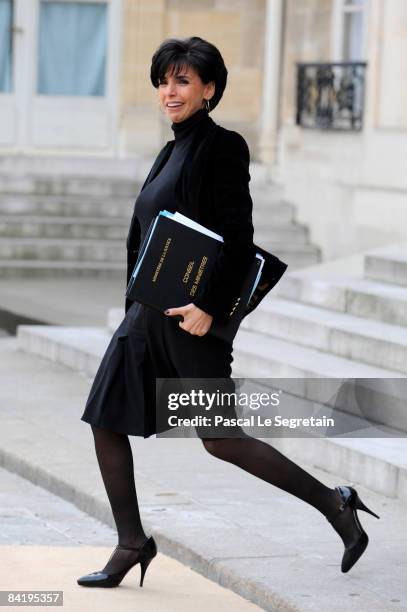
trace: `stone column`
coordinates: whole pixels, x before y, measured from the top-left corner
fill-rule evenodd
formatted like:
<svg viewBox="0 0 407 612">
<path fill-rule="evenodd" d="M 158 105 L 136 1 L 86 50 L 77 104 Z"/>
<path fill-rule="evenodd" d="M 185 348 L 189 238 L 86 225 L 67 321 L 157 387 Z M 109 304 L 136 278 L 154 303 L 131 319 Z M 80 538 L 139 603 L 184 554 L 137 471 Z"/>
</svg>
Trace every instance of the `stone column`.
<svg viewBox="0 0 407 612">
<path fill-rule="evenodd" d="M 260 130 L 259 154 L 260 160 L 267 166 L 267 177 L 271 178 L 275 173 L 277 158 L 277 151 L 279 118 L 280 72 L 281 47 L 283 24 L 283 0 L 267 0 L 266 7 L 266 14 L 263 81 L 262 108 Z"/>
</svg>

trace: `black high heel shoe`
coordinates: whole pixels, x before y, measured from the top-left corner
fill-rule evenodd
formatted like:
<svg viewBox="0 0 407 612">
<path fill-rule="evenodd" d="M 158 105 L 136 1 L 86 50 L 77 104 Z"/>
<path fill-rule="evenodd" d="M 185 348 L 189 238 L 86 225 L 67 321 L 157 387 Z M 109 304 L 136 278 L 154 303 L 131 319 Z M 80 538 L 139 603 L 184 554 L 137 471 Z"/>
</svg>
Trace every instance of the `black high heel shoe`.
<svg viewBox="0 0 407 612">
<path fill-rule="evenodd" d="M 334 527 L 337 517 L 348 507 L 352 509 L 352 515 L 349 517 L 355 522 L 360 534 L 358 540 L 350 546 L 345 546 L 345 549 L 341 565 L 341 570 L 344 574 L 349 571 L 361 556 L 366 549 L 369 541 L 367 533 L 364 530 L 358 518 L 357 510 L 362 510 L 379 519 L 380 517 L 368 508 L 363 503 L 360 499 L 356 490 L 350 486 L 338 486 L 334 488 L 340 493 L 342 503 L 338 509 L 326 516 L 327 519 Z"/>
<path fill-rule="evenodd" d="M 113 557 L 117 549 L 122 550 L 134 551 L 134 555 L 130 554 L 129 563 L 121 572 L 109 574 L 102 571 L 97 571 L 77 579 L 77 583 L 82 586 L 93 587 L 103 587 L 108 588 L 118 586 L 131 568 L 140 563 L 141 568 L 140 587 L 143 586 L 144 577 L 147 569 L 152 560 L 157 555 L 157 550 L 156 543 L 151 535 L 142 546 L 136 548 L 117 545 L 109 560 Z"/>
</svg>

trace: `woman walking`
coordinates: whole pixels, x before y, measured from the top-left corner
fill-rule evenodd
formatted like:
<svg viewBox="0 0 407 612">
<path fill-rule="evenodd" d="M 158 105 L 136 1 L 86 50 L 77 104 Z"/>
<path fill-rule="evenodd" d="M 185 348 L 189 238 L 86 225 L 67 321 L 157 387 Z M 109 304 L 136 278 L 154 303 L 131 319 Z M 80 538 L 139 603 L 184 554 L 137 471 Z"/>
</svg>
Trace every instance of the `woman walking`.
<svg viewBox="0 0 407 612">
<path fill-rule="evenodd" d="M 252 204 L 249 189 L 249 152 L 246 142 L 240 134 L 217 125 L 209 116 L 221 99 L 226 86 L 227 72 L 222 56 L 214 45 L 198 37 L 185 39 L 167 39 L 153 55 L 150 76 L 152 84 L 158 91 L 160 106 L 170 121 L 174 136 L 159 153 L 136 201 L 127 241 L 128 260 L 127 281 L 136 262 L 139 247 L 152 220 L 160 210 L 179 211 L 224 236 L 224 245 L 202 295 L 191 303 L 162 313 L 126 299 L 126 315 L 113 336 L 99 367 L 81 419 L 91 424 L 99 466 L 118 531 L 118 544 L 103 569 L 79 578 L 78 583 L 83 586 L 115 587 L 133 566 L 140 563 L 142 587 L 145 571 L 157 552 L 153 537 L 145 534 L 140 517 L 133 470 L 133 457 L 128 435 L 148 437 L 158 432 L 155 411 L 155 378 L 208 378 L 231 379 L 232 345 L 207 333 L 213 320 L 226 321 L 255 251 L 253 243 Z M 326 517 L 343 541 L 345 548 L 342 560 L 342 571 L 347 573 L 367 548 L 368 538 L 357 517 L 357 509 L 369 511 L 351 486 L 327 487 L 271 446 L 242 432 L 241 437 L 210 438 L 202 436 L 203 446 L 214 456 L 227 461 L 310 504 Z M 183 320 L 179 323 L 175 315 L 181 315 Z"/>
</svg>

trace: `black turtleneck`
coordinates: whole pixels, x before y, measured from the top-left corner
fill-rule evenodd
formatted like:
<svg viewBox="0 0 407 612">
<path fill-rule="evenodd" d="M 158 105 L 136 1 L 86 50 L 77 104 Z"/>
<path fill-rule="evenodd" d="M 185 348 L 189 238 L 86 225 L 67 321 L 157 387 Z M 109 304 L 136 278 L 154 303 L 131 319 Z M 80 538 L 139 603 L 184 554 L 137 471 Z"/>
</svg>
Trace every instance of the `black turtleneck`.
<svg viewBox="0 0 407 612">
<path fill-rule="evenodd" d="M 205 123 L 211 123 L 206 109 L 201 108 L 186 119 L 180 122 L 172 123 L 171 128 L 174 133 L 175 141 L 171 152 L 165 164 L 156 176 L 146 184 L 136 200 L 135 207 L 135 212 L 140 224 L 141 234 L 140 245 L 153 218 L 162 210 L 185 212 L 183 197 L 182 181 L 180 180 L 184 164 L 188 155 L 192 154 L 191 150 L 197 130 L 205 132 Z"/>
<path fill-rule="evenodd" d="M 191 115 L 186 119 L 180 122 L 172 122 L 171 129 L 173 130 L 176 144 L 180 141 L 183 140 L 195 132 L 196 128 L 208 120 L 208 112 L 205 108 L 200 108 Z"/>
</svg>

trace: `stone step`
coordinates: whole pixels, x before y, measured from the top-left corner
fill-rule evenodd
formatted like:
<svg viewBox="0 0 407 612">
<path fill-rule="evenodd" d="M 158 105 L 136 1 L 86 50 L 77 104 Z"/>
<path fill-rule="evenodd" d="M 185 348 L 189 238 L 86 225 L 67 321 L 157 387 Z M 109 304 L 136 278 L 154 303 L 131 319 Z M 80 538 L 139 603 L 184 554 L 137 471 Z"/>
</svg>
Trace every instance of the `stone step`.
<svg viewBox="0 0 407 612">
<path fill-rule="evenodd" d="M 301 244 L 293 244 L 287 243 L 283 244 L 270 241 L 256 241 L 256 244 L 266 250 L 271 252 L 287 264 L 290 270 L 312 266 L 319 263 L 321 255 L 319 249 L 313 245 Z"/>
<path fill-rule="evenodd" d="M 407 447 L 407 437 L 387 438 L 320 438 L 316 439 L 281 437 L 269 439 L 269 443 L 275 448 L 295 461 L 318 467 L 329 473 L 340 473 L 347 483 L 355 483 L 360 482 L 373 491 L 380 492 L 391 497 L 396 497 L 407 503 L 407 468 L 405 462 Z"/>
<path fill-rule="evenodd" d="M 35 259 L 33 260 L 0 260 L 0 278 L 6 279 L 22 278 L 72 278 L 83 277 L 110 278 L 121 279 L 124 284 L 126 277 L 126 273 L 125 262 L 87 261 L 74 261 L 64 260 L 56 261 Z"/>
<path fill-rule="evenodd" d="M 365 255 L 365 274 L 366 278 L 377 280 L 384 282 L 403 286 L 407 286 L 407 242 L 401 244 L 393 245 L 372 251 Z"/>
<path fill-rule="evenodd" d="M 62 217 L 48 216 L 30 216 L 10 215 L 8 216 L 0 216 L 0 239 L 4 237 L 63 238 L 86 239 L 100 239 L 104 240 L 111 239 L 125 239 L 129 228 L 129 220 L 124 218 L 84 217 L 70 217 L 66 216 Z"/>
<path fill-rule="evenodd" d="M 2 265 L 8 261 L 18 261 L 15 270 L 21 268 L 21 262 L 36 260 L 65 263 L 70 262 L 92 261 L 105 263 L 107 268 L 113 263 L 119 263 L 124 266 L 126 259 L 126 249 L 125 240 L 70 239 L 48 238 L 0 238 L 0 261 Z M 303 266 L 315 259 L 315 253 L 309 249 L 309 245 L 294 245 L 286 244 L 282 246 L 277 244 L 273 246 L 273 253 L 283 260 L 292 268 Z M 6 265 L 10 276 L 12 267 Z M 5 274 L 5 270 L 0 273 Z"/>
<path fill-rule="evenodd" d="M 407 326 L 407 288 L 362 278 L 333 276 L 321 276 L 292 272 L 285 276 L 279 286 L 279 296 L 294 301 L 312 305 L 335 311 L 402 326 Z"/>
<path fill-rule="evenodd" d="M 234 341 L 234 358 L 233 367 L 240 375 L 255 378 L 285 378 L 313 378 L 317 377 L 336 378 L 404 378 L 403 374 L 397 371 L 374 366 L 361 362 L 352 361 L 348 358 L 323 352 L 316 349 L 298 345 L 292 342 L 249 330 L 242 325 Z"/>
<path fill-rule="evenodd" d="M 356 361 L 401 372 L 407 373 L 407 328 L 369 320 L 347 314 L 330 311 L 318 307 L 295 303 L 281 298 L 263 301 L 252 316 L 242 322 L 245 329 L 263 333 L 268 335 Z"/>
<path fill-rule="evenodd" d="M 142 159 L 109 157 L 102 156 L 80 155 L 76 154 L 71 156 L 66 155 L 44 154 L 38 155 L 38 153 L 28 154 L 19 152 L 15 154 L 2 154 L 0 161 L 0 175 L 17 177 L 34 176 L 58 177 L 63 176 L 103 177 L 108 178 L 133 180 L 138 169 L 151 167 L 153 159 L 147 158 Z"/>
<path fill-rule="evenodd" d="M 101 217 L 130 219 L 139 190 L 128 196 L 105 197 L 61 195 L 11 194 L 0 193 L 0 215 L 34 215 L 80 217 Z M 266 229 L 290 225 L 293 221 L 295 210 L 292 204 L 278 202 L 263 209 L 255 205 L 253 211 L 253 225 Z"/>
<path fill-rule="evenodd" d="M 12 194 L 0 194 L 0 215 L 40 215 L 61 217 L 65 216 L 72 217 L 100 217 L 130 219 L 134 208 L 134 203 L 138 193 L 139 192 L 135 192 L 131 195 L 123 197 L 115 196 L 114 198 L 108 197 L 94 197 L 96 196 L 82 197 L 69 195 L 65 196 L 58 195 Z"/>
<path fill-rule="evenodd" d="M 274 192 L 268 189 L 260 189 L 255 186 L 251 185 L 250 188 L 250 194 L 253 201 L 255 207 L 268 208 L 278 203 L 292 207 L 295 209 L 295 206 L 289 201 L 284 198 L 282 194 L 278 191 Z"/>
<path fill-rule="evenodd" d="M 299 349 L 289 343 L 263 337 L 257 334 L 241 330 L 236 338 L 234 350 L 233 377 L 264 379 L 279 378 L 279 385 L 287 391 L 292 391 L 293 383 L 288 380 L 284 386 L 284 378 L 304 378 L 304 384 L 310 377 L 317 378 L 325 377 L 334 379 L 334 386 L 338 378 L 389 378 L 404 381 L 398 373 L 349 362 L 348 360 L 324 356 L 311 349 Z M 19 325 L 17 332 L 18 347 L 22 350 L 34 354 L 82 372 L 89 376 L 95 375 L 112 334 L 108 329 L 91 327 L 68 327 Z M 358 423 L 380 424 L 407 432 L 407 417 L 405 409 L 405 391 L 403 387 L 394 388 L 394 380 L 387 387 L 382 385 L 380 394 L 374 392 L 374 387 L 370 388 L 369 404 L 361 406 L 348 403 L 342 405 L 335 399 L 334 407 L 354 417 L 353 432 L 358 427 Z M 295 393 L 307 401 L 318 402 L 319 391 L 314 389 L 309 385 L 304 385 Z M 111 318 L 111 323 L 117 323 L 119 309 L 115 309 L 116 322 Z M 383 397 L 386 403 L 386 410 L 383 412 Z M 382 436 L 384 432 L 380 431 L 374 435 Z M 324 409 L 329 406 L 329 402 L 324 402 Z M 257 362 L 261 363 L 261 368 L 257 367 Z M 362 413 L 365 420 L 359 419 Z M 291 401 L 296 401 L 294 395 Z"/>
<path fill-rule="evenodd" d="M 126 246 L 124 240 L 103 240 L 89 239 L 85 240 L 73 239 L 43 238 L 0 238 L 0 259 L 30 259 L 74 261 L 88 261 L 125 262 L 126 258 Z"/>
<path fill-rule="evenodd" d="M 358 417 L 362 415 L 368 423 L 381 424 L 407 433 L 407 412 L 405 408 L 407 389 L 407 382 L 403 374 L 399 372 L 373 366 L 334 355 L 323 353 L 312 348 L 299 346 L 291 342 L 270 337 L 240 328 L 234 342 L 233 376 L 254 379 L 268 379 L 273 389 L 278 378 L 278 387 L 292 393 L 293 387 L 297 396 L 317 403 L 320 397 L 324 397 L 324 404 Z M 351 400 L 348 392 L 343 397 L 336 395 L 340 379 L 350 379 L 350 387 L 357 390 L 357 400 Z M 313 379 L 328 379 L 321 385 L 312 384 Z M 326 395 L 331 387 L 333 394 Z"/>
<path fill-rule="evenodd" d="M 89 238 L 102 239 L 121 239 L 126 237 L 129 226 L 129 219 L 123 218 L 87 217 L 52 216 L 2 215 L 0 219 L 0 237 L 31 237 L 70 238 L 85 239 Z M 281 246 L 287 242 L 305 244 L 308 237 L 308 230 L 304 226 L 293 224 L 274 228 L 267 232 L 255 230 L 255 240 L 263 242 L 269 239 Z"/>
<path fill-rule="evenodd" d="M 78 196 L 101 196 L 105 197 L 124 196 L 131 196 L 139 191 L 141 186 L 139 181 L 124 178 L 106 177 L 102 174 L 98 176 L 42 176 L 38 175 L 34 176 L 24 175 L 26 176 L 10 175 L 0 175 L 0 193 L 7 194 L 63 195 Z"/>
<path fill-rule="evenodd" d="M 276 226 L 285 225 L 294 221 L 296 211 L 294 205 L 288 202 L 282 201 L 277 201 L 273 203 L 265 203 L 261 200 L 253 199 L 253 221 L 255 225 L 259 224 L 266 229 L 272 228 Z"/>
<path fill-rule="evenodd" d="M 309 229 L 305 226 L 294 223 L 286 226 L 275 226 L 271 228 L 265 228 L 261 222 L 254 222 L 254 239 L 257 244 L 261 244 L 268 243 L 277 244 L 282 246 L 286 243 L 291 243 L 304 245 L 309 242 Z"/>
<path fill-rule="evenodd" d="M 239 390 L 248 393 L 279 392 L 280 404 L 274 408 L 258 406 L 259 413 L 264 417 L 283 415 L 288 418 L 309 418 L 310 416 L 332 418 L 335 422 L 322 430 L 315 428 L 311 436 L 305 431 L 275 431 L 276 436 L 303 438 L 335 437 L 392 438 L 406 437 L 407 429 L 407 417 L 405 407 L 407 396 L 407 378 L 378 379 L 305 378 L 251 378 L 243 376 L 234 370 L 234 379 L 239 379 Z"/>
<path fill-rule="evenodd" d="M 62 364 L 72 369 L 82 372 L 88 376 L 94 377 L 100 364 L 101 359 L 111 339 L 111 335 L 105 328 L 93 327 L 81 327 L 49 326 L 38 325 L 34 326 L 24 325 L 19 325 L 17 329 L 17 339 L 19 348 L 23 351 L 43 357 L 53 362 Z"/>
<path fill-rule="evenodd" d="M 265 175 L 266 170 L 264 165 L 260 162 L 256 162 L 252 161 L 250 165 L 250 174 L 251 178 L 250 185 L 251 192 L 263 194 L 270 194 L 282 197 L 284 196 L 284 185 L 280 183 L 278 184 L 269 180 Z"/>
</svg>

